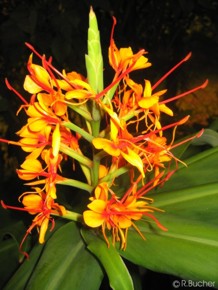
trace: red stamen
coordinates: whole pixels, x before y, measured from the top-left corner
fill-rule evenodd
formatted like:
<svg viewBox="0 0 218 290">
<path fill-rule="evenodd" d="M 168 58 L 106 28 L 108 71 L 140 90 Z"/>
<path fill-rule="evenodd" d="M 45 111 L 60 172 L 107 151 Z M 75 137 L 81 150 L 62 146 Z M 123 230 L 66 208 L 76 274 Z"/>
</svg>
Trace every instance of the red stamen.
<svg viewBox="0 0 218 290">
<path fill-rule="evenodd" d="M 74 87 L 66 77 L 60 72 L 51 64 L 52 58 L 52 57 L 49 58 L 49 62 L 48 60 L 47 62 L 45 58 L 44 56 L 44 61 L 45 63 L 45 60 L 47 64 L 57 75 L 58 75 L 64 80 L 68 83 L 68 85 L 72 87 L 73 89 Z M 31 50 L 42 60 L 43 60 L 43 56 L 41 55 L 36 51 L 32 45 L 26 42 L 25 45 Z"/>
<path fill-rule="evenodd" d="M 34 211 L 36 213 L 40 212 L 39 213 L 43 210 L 38 209 L 22 208 L 14 206 L 12 206 L 6 205 L 1 199 L 1 206 L 5 209 L 9 209 L 28 212 L 32 211 L 30 212 Z"/>
<path fill-rule="evenodd" d="M 188 53 L 188 55 L 177 64 L 171 69 L 159 80 L 152 86 L 152 90 L 153 90 L 164 80 L 174 71 L 182 64 L 184 63 L 182 62 L 185 62 L 190 58 L 192 53 L 190 53 L 192 52 Z"/>
<path fill-rule="evenodd" d="M 15 93 L 21 100 L 25 105 L 28 105 L 28 103 L 23 97 L 20 93 L 19 93 L 12 87 L 6 77 L 5 81 L 7 88 Z"/>
<path fill-rule="evenodd" d="M 117 22 L 115 17 L 113 17 L 113 24 L 111 32 L 110 41 L 110 47 L 113 48 L 114 40 L 113 38 L 114 32 L 115 27 Z M 111 51 L 112 63 L 115 63 L 114 53 L 112 52 Z"/>
<path fill-rule="evenodd" d="M 165 100 L 161 102 L 158 103 L 161 104 L 166 104 L 166 103 L 174 101 L 182 97 L 192 93 L 200 89 L 204 89 L 207 85 L 208 84 L 208 80 L 206 80 L 203 84 L 190 90 L 176 96 L 169 99 Z"/>
<path fill-rule="evenodd" d="M 12 141 L 5 139 L 0 138 L 0 142 L 14 145 L 19 146 L 20 146 L 22 145 L 18 142 Z"/>
<path fill-rule="evenodd" d="M 160 129 L 155 130 L 148 133 L 144 135 L 140 135 L 136 137 L 133 137 L 133 143 L 136 143 L 143 140 L 150 141 L 149 138 L 149 136 L 166 130 L 173 127 L 184 124 L 188 120 L 190 116 L 189 115 L 185 117 L 179 121 L 176 122 L 165 126 Z"/>
<path fill-rule="evenodd" d="M 52 58 L 49 59 L 49 62 L 46 61 L 45 57 L 42 58 L 42 63 L 43 67 L 47 70 L 49 74 L 54 81 L 57 88 L 60 89 L 60 88 L 56 79 L 50 68 L 48 64 L 51 64 Z"/>
<path fill-rule="evenodd" d="M 159 185 L 165 181 L 165 178 L 162 180 L 159 179 L 164 175 L 164 172 L 163 172 L 159 174 L 155 177 L 155 178 L 151 180 L 147 183 L 141 188 L 137 191 L 135 195 L 137 198 L 138 199 L 145 195 L 146 194 L 154 188 L 158 186 L 156 185 Z M 158 181 L 154 186 L 154 184 L 156 180 Z"/>
<path fill-rule="evenodd" d="M 172 147 L 171 145 L 171 149 L 175 148 L 185 143 L 194 139 L 195 138 L 200 138 L 204 132 L 204 129 L 202 129 L 202 130 L 197 133 L 197 134 L 182 141 L 173 145 Z"/>
<path fill-rule="evenodd" d="M 135 56 L 135 60 L 132 60 L 132 64 L 123 72 L 109 85 L 103 90 L 95 96 L 96 101 L 97 100 L 107 93 L 113 86 L 120 82 L 120 80 L 122 80 L 125 76 L 129 74 L 136 63 L 138 59 L 138 57 L 142 56 L 145 52 L 145 50 L 143 49 L 139 51 Z"/>
<path fill-rule="evenodd" d="M 154 220 L 158 227 L 164 231 L 168 231 L 168 229 L 162 225 L 156 217 L 149 213 L 145 213 L 143 214 Z"/>
</svg>

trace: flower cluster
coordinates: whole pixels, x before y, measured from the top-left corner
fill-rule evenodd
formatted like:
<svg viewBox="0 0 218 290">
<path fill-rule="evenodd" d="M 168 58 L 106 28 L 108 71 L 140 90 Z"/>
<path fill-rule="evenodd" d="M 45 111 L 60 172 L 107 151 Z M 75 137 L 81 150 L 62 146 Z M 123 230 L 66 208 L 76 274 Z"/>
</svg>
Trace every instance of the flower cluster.
<svg viewBox="0 0 218 290">
<path fill-rule="evenodd" d="M 26 185 L 32 188 L 21 195 L 19 199 L 25 207 L 17 208 L 6 205 L 2 202 L 3 207 L 22 210 L 26 211 L 35 216 L 31 225 L 27 231 L 26 237 L 35 226 L 39 231 L 39 242 L 43 244 L 49 221 L 54 225 L 54 219 L 50 216 L 57 215 L 66 218 L 73 219 L 70 212 L 56 202 L 58 197 L 57 184 L 72 186 L 85 190 L 90 193 L 90 202 L 87 209 L 81 215 L 86 226 L 93 228 L 101 228 L 104 237 L 108 245 L 110 244 L 107 235 L 111 232 L 113 244 L 118 240 L 122 249 L 126 249 L 128 228 L 132 227 L 144 238 L 135 222 L 144 218 L 154 221 L 162 230 L 166 230 L 156 218 L 153 213 L 160 210 L 150 205 L 154 200 L 143 197 L 146 193 L 170 177 L 171 172 L 167 169 L 173 159 L 176 163 L 180 161 L 173 154 L 174 140 L 177 126 L 184 124 L 189 119 L 187 117 L 163 126 L 161 116 L 163 112 L 172 118 L 173 112 L 166 104 L 199 89 L 204 87 L 206 83 L 198 87 L 174 97 L 166 99 L 167 90 L 156 90 L 159 84 L 180 65 L 189 59 L 190 54 L 163 76 L 159 81 L 152 85 L 149 80 L 145 80 L 143 86 L 132 79 L 131 75 L 133 71 L 147 68 L 152 65 L 145 56 L 145 49 L 134 54 L 131 48 L 117 48 L 113 36 L 116 22 L 115 17 L 112 30 L 108 55 L 110 64 L 114 72 L 114 76 L 110 84 L 104 87 L 103 72 L 103 63 L 98 29 L 95 14 L 91 9 L 90 16 L 90 27 L 88 33 L 88 52 L 86 56 L 87 78 L 74 71 L 67 73 L 64 69 L 61 73 L 52 64 L 52 59 L 39 54 L 30 44 L 26 44 L 32 51 L 27 64 L 28 73 L 24 82 L 24 89 L 31 95 L 29 103 L 6 81 L 8 88 L 16 93 L 23 103 L 19 110 L 24 110 L 27 116 L 27 122 L 17 133 L 20 138 L 18 142 L 6 140 L 1 140 L 21 147 L 27 154 L 25 160 L 17 171 L 19 178 L 26 181 Z M 74 167 L 80 166 L 85 177 L 81 180 L 66 178 L 62 175 L 61 167 L 64 161 L 69 158 L 73 159 Z M 130 181 L 130 186 L 128 190 L 121 190 L 119 183 L 120 175 L 125 175 Z M 165 136 L 165 130 L 172 130 L 172 137 L 170 143 Z M 36 64 L 32 61 L 34 53 L 41 61 L 41 65 Z M 86 142 L 86 146 L 82 146 L 82 140 Z"/>
</svg>

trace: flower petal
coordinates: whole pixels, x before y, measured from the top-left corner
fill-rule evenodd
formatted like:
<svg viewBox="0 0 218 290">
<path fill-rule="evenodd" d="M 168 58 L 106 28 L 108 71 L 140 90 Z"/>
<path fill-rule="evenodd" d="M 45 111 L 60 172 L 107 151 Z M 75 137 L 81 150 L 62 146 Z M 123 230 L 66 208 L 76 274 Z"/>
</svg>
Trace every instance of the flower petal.
<svg viewBox="0 0 218 290">
<path fill-rule="evenodd" d="M 92 201 L 89 205 L 88 203 L 88 208 L 97 213 L 100 213 L 101 214 L 104 210 L 106 206 L 107 202 L 106 204 L 106 201 L 102 200 L 96 200 Z"/>
<path fill-rule="evenodd" d="M 141 172 L 143 178 L 145 176 L 143 167 L 143 163 L 141 159 L 134 151 L 127 147 L 127 154 L 122 151 L 121 150 L 121 154 L 126 161 L 136 167 L 137 167 L 140 172 Z"/>
<path fill-rule="evenodd" d="M 101 226 L 104 222 L 104 218 L 101 215 L 90 210 L 88 210 L 83 213 L 84 222 L 87 224 L 85 225 L 87 225 L 94 228 L 97 227 Z"/>
<path fill-rule="evenodd" d="M 116 147 L 115 143 L 107 139 L 103 138 L 94 138 L 92 141 L 93 144 L 96 149 L 102 149 L 110 155 L 116 157 L 118 157 L 120 154 L 120 149 L 117 147 Z"/>
</svg>

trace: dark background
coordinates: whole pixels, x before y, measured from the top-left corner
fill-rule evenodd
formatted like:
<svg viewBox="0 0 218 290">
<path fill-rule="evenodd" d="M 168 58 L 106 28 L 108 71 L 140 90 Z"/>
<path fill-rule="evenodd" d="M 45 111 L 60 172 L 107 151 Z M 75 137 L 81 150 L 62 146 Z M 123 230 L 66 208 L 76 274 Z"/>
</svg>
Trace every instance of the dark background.
<svg viewBox="0 0 218 290">
<path fill-rule="evenodd" d="M 100 30 L 106 78 L 107 83 L 107 54 L 113 15 L 118 19 L 114 37 L 118 47 L 125 47 L 132 46 L 134 53 L 143 48 L 149 52 L 148 57 L 154 66 L 136 75 L 141 80 L 148 78 L 153 83 L 189 52 L 192 51 L 192 59 L 167 79 L 164 85 L 168 88 L 170 97 L 180 90 L 184 91 L 200 84 L 207 78 L 210 82 L 205 94 L 197 100 L 195 106 L 188 105 L 185 99 L 179 106 L 179 110 L 194 110 L 192 123 L 197 123 L 203 126 L 207 126 L 213 118 L 218 116 L 218 86 L 217 82 L 218 48 L 218 19 L 217 15 L 218 5 L 218 0 L 167 0 L 163 1 L 147 0 L 97 0 L 93 1 L 83 0 L 34 0 L 30 1 L 18 0 L 0 0 L 0 112 L 5 111 L 14 113 L 21 102 L 5 88 L 4 80 L 6 76 L 18 90 L 25 95 L 22 88 L 23 81 L 26 73 L 26 64 L 30 51 L 23 43 L 29 42 L 42 54 L 53 57 L 54 63 L 60 71 L 64 67 L 68 72 L 73 70 L 86 75 L 85 68 L 84 55 L 87 51 L 86 46 L 89 10 L 92 5 L 97 15 Z M 13 122 L 18 123 L 17 117 Z M 200 108 L 196 113 L 196 107 Z M 196 99 L 189 102 L 194 103 Z M 110 76 L 109 72 L 108 81 Z"/>
<path fill-rule="evenodd" d="M 189 52 L 193 53 L 192 59 L 166 80 L 164 84 L 168 89 L 169 96 L 174 96 L 177 92 L 187 90 L 203 83 L 205 79 L 209 78 L 209 84 L 205 91 L 193 95 L 177 104 L 174 109 L 177 115 L 191 113 L 193 117 L 189 124 L 189 131 L 208 126 L 218 118 L 218 18 L 217 14 L 218 6 L 218 0 L 167 0 L 163 1 L 149 0 L 98 0 L 94 1 L 82 0 L 34 0 L 30 1 L 18 0 L 0 0 L 0 138 L 16 139 L 15 133 L 23 124 L 22 113 L 20 118 L 16 118 L 16 112 L 21 104 L 20 100 L 6 88 L 4 79 L 8 78 L 16 89 L 29 99 L 22 87 L 26 72 L 26 64 L 30 51 L 23 43 L 29 42 L 42 54 L 53 57 L 54 64 L 59 70 L 76 71 L 86 75 L 84 56 L 87 51 L 87 42 L 88 15 L 91 4 L 97 15 L 103 51 L 106 83 L 110 81 L 111 70 L 108 73 L 107 55 L 112 24 L 112 15 L 118 19 L 114 37 L 118 48 L 131 46 L 135 53 L 142 47 L 149 52 L 148 57 L 154 66 L 144 71 L 134 75 L 136 80 L 150 79 L 153 84 L 157 80 Z M 14 201 L 15 195 L 19 196 L 23 190 L 15 174 L 15 169 L 23 158 L 22 154 L 16 148 L 2 144 L 0 150 L 0 180 L 1 199 L 11 200 L 8 196 L 13 192 L 13 197 L 10 202 Z M 143 277 L 148 289 L 172 289 L 173 277 L 147 271 Z"/>
</svg>

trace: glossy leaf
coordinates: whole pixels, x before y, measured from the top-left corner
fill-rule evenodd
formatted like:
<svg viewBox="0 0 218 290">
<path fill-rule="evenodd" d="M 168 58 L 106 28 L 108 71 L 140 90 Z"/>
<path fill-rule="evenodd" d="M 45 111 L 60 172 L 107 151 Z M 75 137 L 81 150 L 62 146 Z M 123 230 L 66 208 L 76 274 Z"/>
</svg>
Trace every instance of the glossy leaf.
<svg viewBox="0 0 218 290">
<path fill-rule="evenodd" d="M 84 290 L 88 286 L 90 290 L 94 290 L 99 289 L 103 275 L 101 268 L 96 260 L 86 249 L 82 239 L 81 238 L 79 230 L 74 222 L 70 222 L 63 226 L 55 232 L 45 245 L 43 252 L 25 289 L 38 290 L 38 289 L 67 290 Z"/>
<path fill-rule="evenodd" d="M 211 129 L 205 129 L 204 132 L 200 138 L 193 140 L 193 144 L 196 145 L 203 145 L 208 144 L 214 147 L 218 146 L 218 132 L 215 131 Z"/>
<path fill-rule="evenodd" d="M 184 219 L 180 219 L 172 215 L 166 215 L 161 218 L 162 223 L 168 228 L 168 232 L 160 232 L 159 230 L 155 230 L 142 222 L 140 224 L 140 229 L 146 238 L 145 242 L 136 232 L 130 231 L 128 237 L 128 243 L 126 251 L 120 251 L 121 255 L 132 262 L 151 270 L 175 275 L 185 279 L 212 281 L 218 283 L 218 246 L 217 235 L 218 227 L 210 226 L 205 223 L 191 221 Z"/>
<path fill-rule="evenodd" d="M 196 186 L 190 187 L 186 189 L 177 190 L 173 190 L 169 192 L 165 192 L 157 194 L 155 198 L 155 206 L 165 210 L 164 215 L 172 214 L 178 217 L 186 218 L 188 220 L 196 220 L 201 221 L 208 224 L 213 224 L 218 226 L 217 211 L 218 213 L 218 182 Z M 162 215 L 161 218 L 162 221 Z"/>
<path fill-rule="evenodd" d="M 26 289 L 25 287 L 34 271 L 35 267 L 37 263 L 41 253 L 43 249 L 43 246 L 39 244 L 37 244 L 33 249 L 30 254 L 30 257 L 27 261 L 27 258 L 21 266 L 20 264 L 20 266 L 13 276 L 10 279 L 4 288 L 4 290 L 8 290 L 12 289 L 21 290 Z"/>
<path fill-rule="evenodd" d="M 127 250 L 119 253 L 127 259 L 137 264 L 154 271 L 172 274 L 186 279 L 214 281 L 218 284 L 218 244 L 217 240 L 218 226 L 217 211 L 218 213 L 218 169 L 217 165 L 218 155 L 218 148 L 213 148 L 196 155 L 186 160 L 188 167 L 181 166 L 168 182 L 162 188 L 147 196 L 152 196 L 155 201 L 153 205 L 166 211 L 157 215 L 158 219 L 164 226 L 168 228 L 168 232 L 163 232 L 155 228 L 149 223 L 140 222 L 139 227 L 147 241 L 143 241 L 137 233 L 129 230 Z"/>
<path fill-rule="evenodd" d="M 11 237 L 9 236 L 4 240 L 0 242 L 0 290 L 14 272 L 19 265 L 18 248 L 16 241 Z"/>
<path fill-rule="evenodd" d="M 217 164 L 218 156 L 218 147 L 214 147 L 216 148 L 209 149 L 193 156 L 186 160 L 182 160 L 187 164 L 187 167 L 182 164 L 179 165 L 179 168 L 175 174 L 171 177 L 169 181 L 164 184 L 164 186 L 157 192 L 166 192 L 174 190 L 179 190 L 183 188 L 188 188 L 200 185 L 218 182 L 218 168 Z"/>
<path fill-rule="evenodd" d="M 97 257 L 103 266 L 108 276 L 110 285 L 112 289 L 117 290 L 129 290 L 133 289 L 133 283 L 130 275 L 127 268 L 122 259 L 117 251 L 112 245 L 108 249 L 106 242 L 97 236 L 88 231 L 83 230 L 83 236 L 88 245 L 88 249 Z"/>
</svg>

